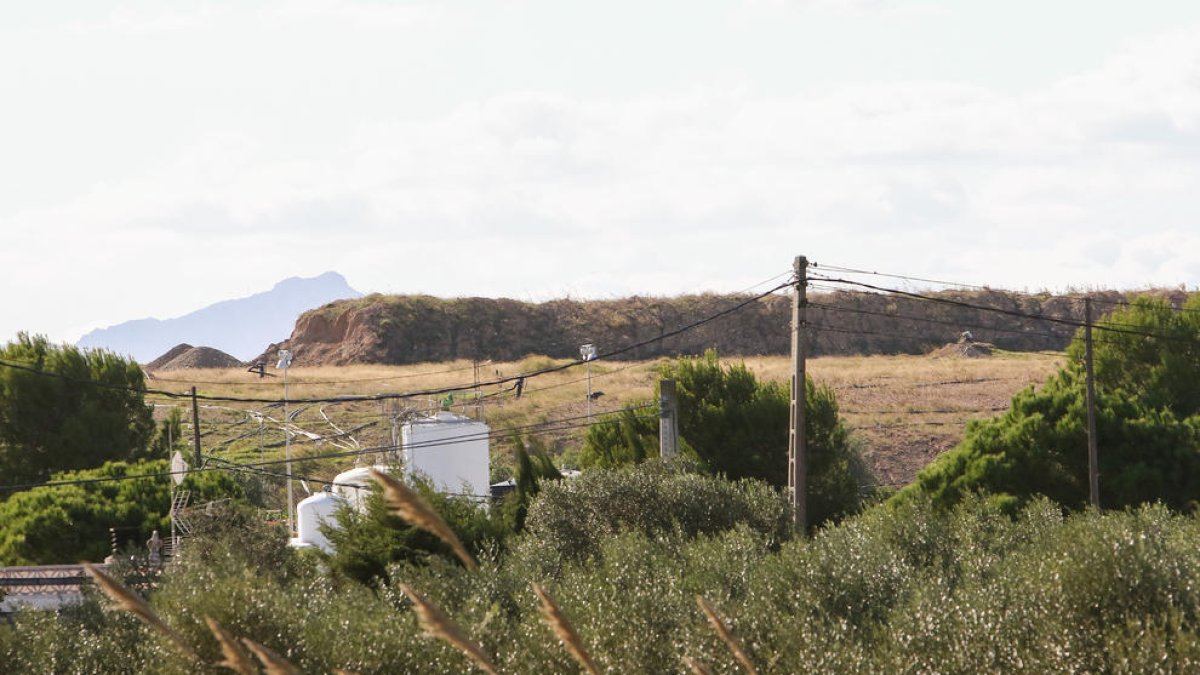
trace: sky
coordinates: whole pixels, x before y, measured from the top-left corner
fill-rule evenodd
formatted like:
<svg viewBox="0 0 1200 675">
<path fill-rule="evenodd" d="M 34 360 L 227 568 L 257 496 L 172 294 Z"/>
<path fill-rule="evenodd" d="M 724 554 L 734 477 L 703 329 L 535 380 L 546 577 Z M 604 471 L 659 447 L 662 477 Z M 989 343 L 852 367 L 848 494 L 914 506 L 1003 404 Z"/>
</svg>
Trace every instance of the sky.
<svg viewBox="0 0 1200 675">
<path fill-rule="evenodd" d="M 338 270 L 358 291 L 540 300 L 741 291 L 787 272 L 797 254 L 817 263 L 1024 291 L 1200 285 L 1200 4 L 1191 0 L 1006 0 L 788 0 L 400 2 L 377 0 L 61 2 L 4 4 L 0 19 L 0 341 L 24 331 L 72 342 L 88 330 L 138 318 L 178 316 L 215 302 L 267 290 L 281 279 Z"/>
</svg>

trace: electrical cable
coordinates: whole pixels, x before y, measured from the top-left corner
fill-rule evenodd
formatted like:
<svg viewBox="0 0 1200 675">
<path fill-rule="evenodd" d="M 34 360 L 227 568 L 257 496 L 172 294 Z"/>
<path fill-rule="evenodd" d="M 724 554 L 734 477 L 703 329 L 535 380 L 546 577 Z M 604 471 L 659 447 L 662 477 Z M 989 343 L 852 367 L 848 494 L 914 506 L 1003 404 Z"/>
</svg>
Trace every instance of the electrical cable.
<svg viewBox="0 0 1200 675">
<path fill-rule="evenodd" d="M 871 310 L 845 307 L 810 301 L 808 306 L 832 312 L 845 312 L 866 315 L 908 320 L 927 323 L 979 330 L 988 330 L 998 332 L 1013 333 L 1030 336 L 1061 339 L 1069 336 L 1059 334 L 1030 331 L 1019 328 L 1009 328 L 962 322 L 950 321 L 912 315 L 896 314 Z"/>
<path fill-rule="evenodd" d="M 681 334 L 712 322 L 740 310 L 793 284 L 790 280 L 769 290 L 749 298 L 726 309 L 662 334 L 608 352 L 598 353 L 591 359 L 575 359 L 565 363 L 521 374 L 455 386 L 434 388 L 407 392 L 355 395 L 315 398 L 287 398 L 287 403 L 333 403 L 357 401 L 377 401 L 431 396 L 469 390 L 479 387 L 512 383 L 563 370 L 597 360 L 608 359 Z M 143 394 L 154 394 L 172 399 L 191 399 L 209 401 L 272 404 L 284 403 L 284 399 L 249 397 L 220 396 L 173 392 L 155 389 L 109 385 L 91 380 L 82 380 L 5 361 L 0 361 L 0 367 L 16 368 L 45 376 L 50 376 L 82 384 L 101 386 Z"/>
<path fill-rule="evenodd" d="M 477 440 L 513 437 L 531 433 L 537 427 L 548 427 L 544 431 L 561 431 L 590 426 L 597 422 L 590 422 L 559 427 L 555 425 L 588 417 L 586 415 L 573 418 L 567 418 L 480 434 L 470 434 L 406 446 L 414 448 L 423 448 L 449 445 L 473 439 Z M 81 479 L 72 479 L 11 485 L 0 485 L 0 492 L 17 491 L 46 487 L 55 487 L 151 478 L 161 478 L 173 476 L 178 472 L 167 471 L 151 473 Z M 386 445 L 336 453 L 328 453 L 288 459 L 242 464 L 245 468 L 284 464 L 288 462 L 304 462 L 399 450 L 402 446 Z M 609 415 L 655 407 L 654 403 L 599 414 L 592 416 Z M 208 472 L 217 469 L 207 466 L 188 468 L 188 473 Z M 219 459 L 226 462 L 231 461 L 207 454 L 204 459 Z M 638 419 L 658 418 L 654 416 L 637 416 Z"/>
<path fill-rule="evenodd" d="M 926 283 L 931 283 L 946 286 L 954 286 L 968 289 L 992 291 L 997 290 L 987 286 L 931 279 L 898 274 L 888 273 L 822 264 L 812 263 L 813 268 L 825 270 L 826 269 L 845 273 L 877 276 Z"/>
<path fill-rule="evenodd" d="M 974 304 L 968 302 L 925 295 L 897 289 L 887 288 L 850 280 L 825 277 L 818 277 L 824 281 L 862 287 L 879 292 L 893 294 L 952 306 L 1002 314 L 1020 318 L 1041 320 L 1047 322 L 1081 328 L 1087 327 L 1086 322 L 1043 315 L 1028 314 L 1020 311 Z M 1123 324 L 1128 328 L 1122 328 L 1120 324 L 1094 323 L 1091 327 L 1096 330 L 1112 333 L 1148 337 L 1200 346 L 1199 340 L 1169 336 L 1138 330 L 1131 330 L 1131 324 Z"/>
</svg>

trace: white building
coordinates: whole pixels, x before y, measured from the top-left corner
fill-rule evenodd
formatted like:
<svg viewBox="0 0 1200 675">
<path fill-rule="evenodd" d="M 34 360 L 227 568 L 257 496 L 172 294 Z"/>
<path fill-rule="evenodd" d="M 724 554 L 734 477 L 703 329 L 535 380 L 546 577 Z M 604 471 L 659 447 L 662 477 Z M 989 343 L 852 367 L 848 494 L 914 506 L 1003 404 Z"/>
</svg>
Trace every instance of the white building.
<svg viewBox="0 0 1200 675">
<path fill-rule="evenodd" d="M 402 443 L 404 454 L 404 472 L 407 477 L 419 476 L 429 481 L 435 489 L 450 494 L 459 494 L 485 499 L 490 496 L 490 482 L 489 427 L 484 423 L 458 414 L 442 411 L 433 416 L 416 419 L 402 426 Z"/>
</svg>

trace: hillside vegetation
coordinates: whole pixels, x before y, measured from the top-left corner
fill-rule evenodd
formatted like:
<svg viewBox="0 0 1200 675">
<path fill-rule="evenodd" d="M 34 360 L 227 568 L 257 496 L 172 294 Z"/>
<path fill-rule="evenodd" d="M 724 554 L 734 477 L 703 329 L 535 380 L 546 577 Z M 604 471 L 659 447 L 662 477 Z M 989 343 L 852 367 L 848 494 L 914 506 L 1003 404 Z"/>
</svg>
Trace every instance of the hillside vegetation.
<svg viewBox="0 0 1200 675">
<path fill-rule="evenodd" d="M 636 360 L 683 354 L 700 354 L 712 347 L 725 356 L 786 354 L 790 349 L 791 299 L 786 295 L 770 295 L 716 320 L 671 337 L 659 338 L 675 330 L 734 307 L 753 296 L 702 294 L 666 298 L 637 296 L 611 300 L 556 300 L 540 303 L 478 297 L 442 299 L 428 295 L 375 295 L 335 302 L 302 314 L 287 342 L 299 365 L 400 364 L 468 359 L 513 361 L 534 353 L 556 358 L 575 358 L 582 343 L 596 343 L 602 352 L 650 341 L 621 356 Z M 1061 351 L 1069 344 L 1075 328 L 1060 321 L 1081 322 L 1085 314 L 1082 296 L 1035 295 L 983 290 L 979 291 L 947 291 L 928 294 L 946 303 L 909 298 L 902 295 L 851 292 L 809 293 L 808 324 L 810 355 L 922 354 L 954 341 L 962 330 L 970 330 L 976 339 L 1009 351 Z M 1107 292 L 1091 294 L 1100 312 L 1129 299 L 1133 294 Z M 1177 306 L 1187 294 L 1181 291 L 1154 291 Z M 261 359 L 271 361 L 279 345 L 271 345 Z"/>
</svg>

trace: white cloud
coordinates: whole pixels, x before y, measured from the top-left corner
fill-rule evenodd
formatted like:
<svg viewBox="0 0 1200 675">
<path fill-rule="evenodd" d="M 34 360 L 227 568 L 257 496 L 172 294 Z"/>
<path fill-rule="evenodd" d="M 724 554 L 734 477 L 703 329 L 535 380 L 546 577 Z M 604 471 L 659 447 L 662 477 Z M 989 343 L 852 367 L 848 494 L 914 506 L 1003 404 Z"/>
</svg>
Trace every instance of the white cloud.
<svg viewBox="0 0 1200 675">
<path fill-rule="evenodd" d="M 9 245 L 0 254 L 0 283 L 31 284 L 70 300 L 72 326 L 173 313 L 268 285 L 285 276 L 337 268 L 362 289 L 532 297 L 738 289 L 786 268 L 798 252 L 820 261 L 1020 288 L 1198 283 L 1200 240 L 1197 234 L 1200 134 L 1200 31 L 1189 30 L 1135 42 L 1097 69 L 1035 90 L 1008 94 L 972 84 L 920 81 L 857 84 L 803 96 L 762 94 L 749 87 L 683 87 L 664 93 L 612 98 L 536 91 L 502 93 L 470 101 L 441 116 L 365 115 L 342 127 L 321 129 L 325 143 L 295 146 L 241 131 L 210 131 L 180 148 L 174 160 L 136 176 L 111 176 L 70 201 L 0 216 Z M 375 11 L 364 6 L 317 2 L 303 12 Z M 35 316 L 39 301 L 17 306 L 12 317 Z M 49 261 L 29 266 L 30 252 L 50 252 Z M 2 325 L 0 333 L 39 326 Z"/>
</svg>

